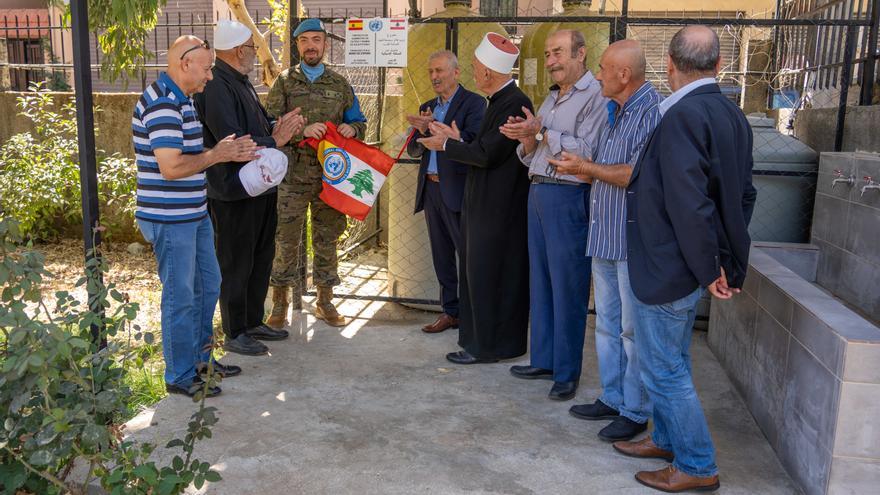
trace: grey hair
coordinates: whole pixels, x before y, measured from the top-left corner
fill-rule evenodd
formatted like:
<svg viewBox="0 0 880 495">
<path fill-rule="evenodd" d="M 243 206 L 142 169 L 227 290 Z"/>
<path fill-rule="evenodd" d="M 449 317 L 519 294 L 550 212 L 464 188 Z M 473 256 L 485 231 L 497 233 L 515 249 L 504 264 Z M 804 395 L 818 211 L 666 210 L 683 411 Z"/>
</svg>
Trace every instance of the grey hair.
<svg viewBox="0 0 880 495">
<path fill-rule="evenodd" d="M 677 69 L 684 73 L 714 73 L 716 65 L 720 57 L 720 42 L 716 32 L 704 26 L 688 26 L 678 31 L 673 37 L 670 43 L 668 53 Z M 705 30 L 712 34 L 708 38 L 702 37 L 695 33 L 698 30 Z"/>
<path fill-rule="evenodd" d="M 433 53 L 429 56 L 429 62 L 438 58 L 443 57 L 447 58 L 449 64 L 451 69 L 455 69 L 458 68 L 458 59 L 456 55 L 452 51 L 446 50 L 440 50 Z"/>
</svg>

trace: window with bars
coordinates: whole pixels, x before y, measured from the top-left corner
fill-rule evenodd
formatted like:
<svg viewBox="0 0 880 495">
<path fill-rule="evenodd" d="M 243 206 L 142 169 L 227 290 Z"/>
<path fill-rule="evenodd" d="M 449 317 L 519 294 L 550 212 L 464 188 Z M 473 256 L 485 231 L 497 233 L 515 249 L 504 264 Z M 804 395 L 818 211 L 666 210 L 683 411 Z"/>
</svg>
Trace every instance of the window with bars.
<svg viewBox="0 0 880 495">
<path fill-rule="evenodd" d="M 479 9 L 481 15 L 492 17 L 509 17 L 517 15 L 517 0 L 481 0 Z"/>
</svg>

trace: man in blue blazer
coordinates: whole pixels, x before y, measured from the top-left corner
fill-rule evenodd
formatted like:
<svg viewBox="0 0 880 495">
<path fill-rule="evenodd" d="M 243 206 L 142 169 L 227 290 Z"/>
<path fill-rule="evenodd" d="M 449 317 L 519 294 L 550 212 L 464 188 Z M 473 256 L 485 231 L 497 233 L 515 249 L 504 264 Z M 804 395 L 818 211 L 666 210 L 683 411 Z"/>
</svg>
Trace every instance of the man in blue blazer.
<svg viewBox="0 0 880 495">
<path fill-rule="evenodd" d="M 719 485 L 714 449 L 706 420 L 692 381 L 689 348 L 696 304 L 706 289 L 719 299 L 729 299 L 742 288 L 747 268 L 750 240 L 747 230 L 757 193 L 752 185 L 752 132 L 741 110 L 722 95 L 715 79 L 720 68 L 719 40 L 715 32 L 704 26 L 689 26 L 679 31 L 670 42 L 667 75 L 673 94 L 660 104 L 661 122 L 647 142 L 633 173 L 627 191 L 627 236 L 630 284 L 634 293 L 635 343 L 641 362 L 641 377 L 653 404 L 654 433 L 640 442 L 615 442 L 613 447 L 626 455 L 668 459 L 673 465 L 658 471 L 637 472 L 636 479 L 649 487 L 668 492 L 716 489 Z"/>
<path fill-rule="evenodd" d="M 427 150 L 417 139 L 427 136 L 429 124 L 436 120 L 459 130 L 463 141 L 470 142 L 479 130 L 486 107 L 486 100 L 477 94 L 467 90 L 458 83 L 460 72 L 456 55 L 446 50 L 433 53 L 429 58 L 429 77 L 437 97 L 422 104 L 419 109 L 419 115 L 406 117 L 416 131 L 407 148 L 408 155 L 416 158 L 421 157 L 415 206 L 415 212 L 424 211 L 431 247 L 433 264 L 441 289 L 441 303 L 443 311 L 435 322 L 422 328 L 425 333 L 438 333 L 450 328 L 458 328 L 458 273 L 456 257 L 460 247 L 460 217 L 468 166 L 447 159 L 445 152 Z"/>
</svg>

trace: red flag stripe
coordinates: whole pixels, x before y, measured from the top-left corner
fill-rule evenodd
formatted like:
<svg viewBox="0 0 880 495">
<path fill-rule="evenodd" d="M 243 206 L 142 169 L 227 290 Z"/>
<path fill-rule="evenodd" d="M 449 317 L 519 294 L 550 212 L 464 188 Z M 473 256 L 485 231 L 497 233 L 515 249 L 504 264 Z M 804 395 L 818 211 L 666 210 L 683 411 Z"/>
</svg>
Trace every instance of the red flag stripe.
<svg viewBox="0 0 880 495">
<path fill-rule="evenodd" d="M 371 206 L 356 200 L 324 182 L 322 190 L 319 196 L 322 201 L 338 211 L 361 221 L 363 221 L 371 210 Z"/>
</svg>

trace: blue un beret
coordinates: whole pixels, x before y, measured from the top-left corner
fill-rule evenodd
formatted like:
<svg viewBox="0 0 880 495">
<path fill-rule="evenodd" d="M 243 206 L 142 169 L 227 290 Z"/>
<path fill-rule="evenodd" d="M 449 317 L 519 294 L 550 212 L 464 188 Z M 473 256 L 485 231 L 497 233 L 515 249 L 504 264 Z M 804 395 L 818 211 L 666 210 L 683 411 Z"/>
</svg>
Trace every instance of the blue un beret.
<svg viewBox="0 0 880 495">
<path fill-rule="evenodd" d="M 305 32 L 315 31 L 326 32 L 323 22 L 318 19 L 314 18 L 308 18 L 299 24 L 295 30 L 293 34 L 294 38 Z"/>
</svg>

